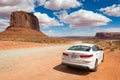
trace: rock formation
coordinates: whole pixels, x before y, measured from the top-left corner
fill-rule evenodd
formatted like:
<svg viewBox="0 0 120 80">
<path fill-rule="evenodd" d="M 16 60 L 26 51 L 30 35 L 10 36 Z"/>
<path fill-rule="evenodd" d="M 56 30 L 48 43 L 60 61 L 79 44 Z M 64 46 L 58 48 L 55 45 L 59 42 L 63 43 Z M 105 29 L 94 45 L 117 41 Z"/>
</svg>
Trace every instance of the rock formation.
<svg viewBox="0 0 120 80">
<path fill-rule="evenodd" d="M 39 23 L 37 18 L 35 17 L 37 16 L 32 15 L 34 14 L 24 12 L 22 11 L 15 11 L 17 12 L 12 12 L 10 22 L 10 27 L 17 27 L 26 28 L 30 28 L 36 30 L 40 31 L 39 30 Z"/>
<path fill-rule="evenodd" d="M 116 38 L 120 38 L 120 32 L 99 32 L 97 33 L 96 33 L 95 37 L 102 38 L 114 38 L 112 39 Z"/>
<path fill-rule="evenodd" d="M 12 40 L 10 39 L 15 40 L 21 39 L 19 40 L 23 39 L 21 40 L 27 40 L 25 39 L 30 40 L 40 40 L 44 38 L 44 39 L 47 38 L 49 38 L 39 30 L 39 23 L 37 17 L 35 16 L 31 13 L 29 13 L 21 11 L 15 11 L 17 12 L 12 12 L 10 21 L 10 25 L 6 30 L 6 31 L 0 33 L 0 39 L 7 40 Z"/>
</svg>

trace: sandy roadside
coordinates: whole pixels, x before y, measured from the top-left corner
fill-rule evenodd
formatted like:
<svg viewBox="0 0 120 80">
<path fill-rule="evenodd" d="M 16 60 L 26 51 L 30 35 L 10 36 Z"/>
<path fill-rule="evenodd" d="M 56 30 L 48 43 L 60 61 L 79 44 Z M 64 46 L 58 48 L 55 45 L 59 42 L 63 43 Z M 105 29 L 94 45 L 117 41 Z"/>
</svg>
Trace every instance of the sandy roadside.
<svg viewBox="0 0 120 80">
<path fill-rule="evenodd" d="M 39 43 L 27 42 L 13 41 L 0 41 L 0 47 L 1 45 L 0 50 L 16 49 L 17 48 L 25 48 L 36 47 L 45 46 L 49 46 L 60 45 L 64 45 L 66 43 L 62 44 L 54 44 L 50 43 L 52 44 L 48 43 L 50 44 L 46 43 Z"/>
<path fill-rule="evenodd" d="M 70 46 L 68 45 L 60 45 L 58 46 L 48 46 L 32 48 L 13 49 L 11 50 L 2 50 L 2 52 L 0 51 L 1 56 L 0 59 L 0 80 L 119 80 L 120 78 L 119 73 L 120 75 L 120 69 L 119 71 L 120 65 L 120 56 L 119 51 L 117 51 L 111 52 L 106 50 L 105 53 L 105 61 L 99 65 L 98 70 L 97 72 L 92 72 L 78 69 L 70 68 L 67 67 L 63 65 L 61 65 L 61 58 L 62 52 L 68 48 Z M 11 56 L 10 54 L 11 52 Z M 8 54 L 10 55 L 7 55 Z"/>
</svg>

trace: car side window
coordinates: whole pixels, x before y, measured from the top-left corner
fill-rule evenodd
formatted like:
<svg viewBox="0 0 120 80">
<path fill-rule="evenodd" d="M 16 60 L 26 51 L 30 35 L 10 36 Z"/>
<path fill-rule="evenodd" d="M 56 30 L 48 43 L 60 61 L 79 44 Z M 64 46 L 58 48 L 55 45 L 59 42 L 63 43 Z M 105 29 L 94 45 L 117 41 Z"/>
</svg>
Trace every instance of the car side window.
<svg viewBox="0 0 120 80">
<path fill-rule="evenodd" d="M 97 46 L 95 44 L 92 48 L 93 51 L 99 51 L 101 49 Z"/>
</svg>

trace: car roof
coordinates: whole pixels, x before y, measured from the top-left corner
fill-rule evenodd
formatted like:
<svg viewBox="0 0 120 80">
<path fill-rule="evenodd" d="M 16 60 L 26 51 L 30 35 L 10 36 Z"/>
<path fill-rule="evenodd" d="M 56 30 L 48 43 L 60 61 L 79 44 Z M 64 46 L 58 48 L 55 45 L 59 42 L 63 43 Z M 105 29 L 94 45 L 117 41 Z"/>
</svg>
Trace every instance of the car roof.
<svg viewBox="0 0 120 80">
<path fill-rule="evenodd" d="M 78 43 L 73 45 L 79 45 L 90 46 L 91 47 L 95 45 L 96 44 L 84 43 Z"/>
</svg>

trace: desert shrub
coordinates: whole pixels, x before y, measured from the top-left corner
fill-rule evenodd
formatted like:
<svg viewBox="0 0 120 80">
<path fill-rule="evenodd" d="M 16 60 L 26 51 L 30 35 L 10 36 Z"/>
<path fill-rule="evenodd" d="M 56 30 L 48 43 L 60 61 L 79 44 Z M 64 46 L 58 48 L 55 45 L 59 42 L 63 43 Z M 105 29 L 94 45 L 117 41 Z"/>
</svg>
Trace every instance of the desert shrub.
<svg viewBox="0 0 120 80">
<path fill-rule="evenodd" d="M 117 47 L 115 46 L 113 47 L 112 48 L 111 46 L 110 51 L 113 51 L 117 49 Z"/>
<path fill-rule="evenodd" d="M 115 44 L 120 46 L 120 40 L 118 41 L 114 41 Z"/>
<path fill-rule="evenodd" d="M 113 42 L 117 48 L 118 49 L 120 50 L 120 40 L 116 40 L 118 41 L 113 41 Z"/>
<path fill-rule="evenodd" d="M 104 50 L 111 49 L 110 47 L 104 47 Z"/>
<path fill-rule="evenodd" d="M 99 43 L 101 41 L 97 39 L 97 40 L 94 41 L 94 43 Z"/>
<path fill-rule="evenodd" d="M 113 47 L 112 49 L 111 47 L 110 51 L 114 51 Z"/>
</svg>

